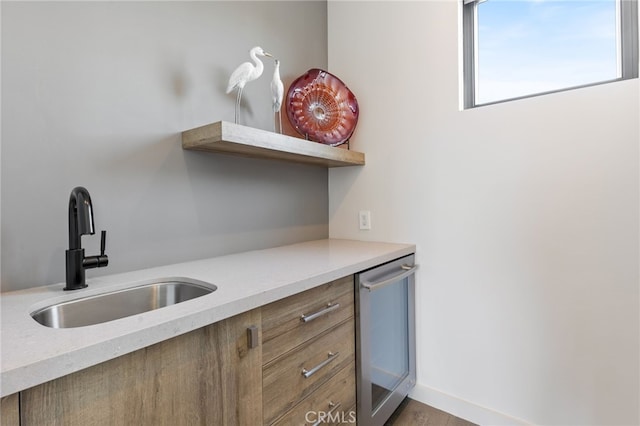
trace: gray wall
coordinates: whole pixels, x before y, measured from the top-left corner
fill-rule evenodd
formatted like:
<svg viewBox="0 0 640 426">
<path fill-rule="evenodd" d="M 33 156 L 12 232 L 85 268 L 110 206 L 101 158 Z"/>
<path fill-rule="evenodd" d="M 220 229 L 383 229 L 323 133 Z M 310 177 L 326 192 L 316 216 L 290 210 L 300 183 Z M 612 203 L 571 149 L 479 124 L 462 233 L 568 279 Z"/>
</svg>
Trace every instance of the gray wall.
<svg viewBox="0 0 640 426">
<path fill-rule="evenodd" d="M 233 121 L 235 94 L 224 94 L 228 77 L 235 67 L 248 59 L 248 49 L 258 44 L 279 58 L 285 86 L 309 68 L 327 66 L 326 2 L 2 2 L 2 40 L 1 271 L 3 292 L 64 281 L 64 252 L 68 245 L 67 212 L 69 192 L 79 184 L 90 190 L 95 210 L 96 231 L 107 229 L 108 268 L 87 271 L 89 277 L 326 237 L 328 233 L 327 170 L 315 167 L 186 151 L 181 150 L 181 131 L 220 120 Z M 241 124 L 272 130 L 269 84 L 274 63 L 266 59 L 263 77 L 245 87 Z M 82 237 L 88 255 L 98 251 L 99 235 Z"/>
</svg>

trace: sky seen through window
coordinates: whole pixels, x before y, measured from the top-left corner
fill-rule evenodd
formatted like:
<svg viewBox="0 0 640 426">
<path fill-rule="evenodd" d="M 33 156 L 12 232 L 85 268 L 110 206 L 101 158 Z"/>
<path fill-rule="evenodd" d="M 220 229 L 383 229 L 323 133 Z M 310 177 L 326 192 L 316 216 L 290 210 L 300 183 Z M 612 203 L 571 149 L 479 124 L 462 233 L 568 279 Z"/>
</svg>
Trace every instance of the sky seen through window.
<svg viewBox="0 0 640 426">
<path fill-rule="evenodd" d="M 478 74 L 476 99 L 479 104 L 615 79 L 619 77 L 616 0 L 489 0 L 478 5 Z"/>
</svg>

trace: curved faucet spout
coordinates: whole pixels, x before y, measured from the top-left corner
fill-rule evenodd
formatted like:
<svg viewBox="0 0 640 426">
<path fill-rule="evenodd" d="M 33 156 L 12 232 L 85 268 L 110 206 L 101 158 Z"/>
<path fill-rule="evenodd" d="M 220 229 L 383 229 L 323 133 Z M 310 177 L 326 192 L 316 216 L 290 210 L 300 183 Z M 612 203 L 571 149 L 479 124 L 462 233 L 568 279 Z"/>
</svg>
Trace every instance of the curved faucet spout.
<svg viewBox="0 0 640 426">
<path fill-rule="evenodd" d="M 69 249 L 77 249 L 81 248 L 81 242 L 80 237 L 83 235 L 91 235 L 95 234 L 93 215 L 93 210 L 91 198 L 86 188 L 82 187 L 76 187 L 71 191 L 69 202 Z"/>
</svg>

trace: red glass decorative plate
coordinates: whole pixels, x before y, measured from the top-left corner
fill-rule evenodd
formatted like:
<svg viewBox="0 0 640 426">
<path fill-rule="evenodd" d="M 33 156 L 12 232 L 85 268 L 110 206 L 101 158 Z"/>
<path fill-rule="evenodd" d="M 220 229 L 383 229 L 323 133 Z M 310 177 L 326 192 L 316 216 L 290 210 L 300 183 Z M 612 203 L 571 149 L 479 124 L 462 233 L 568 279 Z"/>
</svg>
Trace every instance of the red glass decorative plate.
<svg viewBox="0 0 640 426">
<path fill-rule="evenodd" d="M 339 145 L 347 141 L 351 136 L 356 126 L 359 114 L 358 104 L 354 95 L 341 80 L 328 72 L 320 69 L 310 69 L 291 84 L 287 94 L 286 105 L 287 115 L 289 120 L 298 133 L 310 140 L 333 146 Z"/>
</svg>

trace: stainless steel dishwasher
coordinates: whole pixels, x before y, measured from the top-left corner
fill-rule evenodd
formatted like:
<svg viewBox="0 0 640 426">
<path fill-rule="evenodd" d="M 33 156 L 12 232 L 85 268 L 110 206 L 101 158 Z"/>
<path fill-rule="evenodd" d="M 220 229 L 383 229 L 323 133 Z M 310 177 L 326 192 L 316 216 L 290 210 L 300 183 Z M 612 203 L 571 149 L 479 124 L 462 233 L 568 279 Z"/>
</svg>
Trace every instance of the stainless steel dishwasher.
<svg viewBox="0 0 640 426">
<path fill-rule="evenodd" d="M 414 255 L 410 255 L 356 274 L 357 296 L 356 300 L 357 320 L 356 336 L 357 366 L 357 424 L 363 426 L 376 426 L 384 424 L 413 387 L 416 381 L 415 342 L 415 272 L 417 268 Z"/>
</svg>

